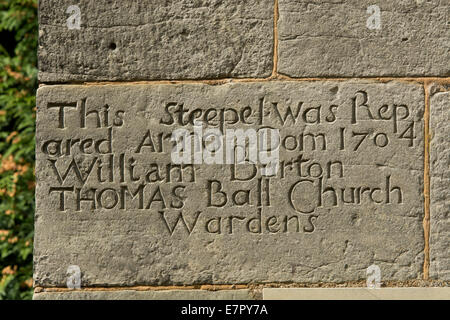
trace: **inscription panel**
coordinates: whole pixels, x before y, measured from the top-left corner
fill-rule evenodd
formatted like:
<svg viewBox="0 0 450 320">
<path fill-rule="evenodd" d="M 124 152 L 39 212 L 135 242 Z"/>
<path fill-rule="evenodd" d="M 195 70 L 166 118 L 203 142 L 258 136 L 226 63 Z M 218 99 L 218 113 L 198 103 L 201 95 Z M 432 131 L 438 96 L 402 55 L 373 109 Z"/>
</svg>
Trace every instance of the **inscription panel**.
<svg viewBox="0 0 450 320">
<path fill-rule="evenodd" d="M 366 278 L 366 268 L 375 263 L 381 268 L 382 280 L 420 278 L 423 262 L 423 89 L 420 85 L 403 82 L 331 82 L 276 82 L 230 83 L 216 86 L 201 84 L 160 85 L 45 86 L 38 89 L 36 194 L 35 279 L 37 286 L 65 286 L 67 267 L 74 264 L 80 267 L 83 285 L 146 285 L 216 283 L 349 281 Z M 275 140 L 278 153 L 274 172 L 259 158 L 252 163 L 249 139 L 243 144 L 244 163 L 226 162 L 226 155 L 215 152 L 212 159 L 205 156 L 211 148 L 206 133 L 210 130 L 228 137 L 232 129 L 250 135 L 265 128 L 279 132 Z M 173 148 L 179 145 L 170 139 L 177 129 L 183 129 L 201 142 L 200 153 L 193 154 L 194 163 L 175 164 Z M 197 135 L 200 124 L 202 135 Z"/>
<path fill-rule="evenodd" d="M 279 59 L 278 72 L 295 77 L 314 77 L 403 76 L 450 76 L 449 60 L 450 40 L 450 29 L 448 25 L 450 9 L 449 1 L 433 0 L 400 1 L 384 0 L 313 0 L 279 0 L 280 17 L 278 23 L 279 45 Z"/>
<path fill-rule="evenodd" d="M 44 82 L 58 82 L 71 81 L 175 79 L 198 79 L 240 77 L 265 77 L 271 75 L 273 55 L 273 0 L 247 0 L 244 4 L 241 0 L 217 1 L 198 1 L 182 0 L 154 1 L 150 0 L 130 1 L 85 0 L 76 5 L 71 0 L 39 0 L 39 81 Z"/>
</svg>

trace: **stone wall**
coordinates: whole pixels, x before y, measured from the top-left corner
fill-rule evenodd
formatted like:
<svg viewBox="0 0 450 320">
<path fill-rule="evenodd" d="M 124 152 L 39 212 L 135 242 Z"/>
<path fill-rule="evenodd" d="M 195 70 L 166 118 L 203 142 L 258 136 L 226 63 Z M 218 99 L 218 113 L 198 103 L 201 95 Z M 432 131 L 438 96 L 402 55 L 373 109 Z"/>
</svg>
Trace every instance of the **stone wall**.
<svg viewBox="0 0 450 320">
<path fill-rule="evenodd" d="M 356 1 L 288 0 L 166 1 L 42 0 L 39 5 L 39 88 L 37 96 L 36 170 L 37 174 L 34 263 L 35 299 L 261 299 L 262 290 L 273 287 L 364 287 L 371 277 L 386 287 L 448 286 L 450 280 L 449 241 L 449 177 L 450 30 L 448 26 L 450 5 L 447 1 Z M 184 141 L 183 162 L 174 161 L 174 150 L 180 146 L 178 138 Z"/>
</svg>

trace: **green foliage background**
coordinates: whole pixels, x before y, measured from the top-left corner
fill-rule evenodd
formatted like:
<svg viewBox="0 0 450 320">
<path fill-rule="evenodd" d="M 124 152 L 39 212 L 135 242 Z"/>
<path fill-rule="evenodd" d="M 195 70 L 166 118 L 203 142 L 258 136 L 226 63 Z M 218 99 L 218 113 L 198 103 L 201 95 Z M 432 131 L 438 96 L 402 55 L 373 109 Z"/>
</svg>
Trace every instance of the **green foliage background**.
<svg viewBox="0 0 450 320">
<path fill-rule="evenodd" d="M 34 194 L 35 184 L 34 180 L 35 112 L 35 93 L 37 86 L 36 54 L 38 25 L 37 18 L 37 0 L 0 0 L 0 273 L 0 299 L 30 299 L 32 295 L 32 261 L 34 210 Z"/>
</svg>

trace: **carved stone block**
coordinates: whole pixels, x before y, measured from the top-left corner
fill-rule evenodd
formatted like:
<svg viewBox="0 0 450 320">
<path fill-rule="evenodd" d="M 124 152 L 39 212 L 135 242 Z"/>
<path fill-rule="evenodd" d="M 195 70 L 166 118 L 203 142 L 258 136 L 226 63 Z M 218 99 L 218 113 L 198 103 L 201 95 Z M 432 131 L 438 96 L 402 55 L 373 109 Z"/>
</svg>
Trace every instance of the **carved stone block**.
<svg viewBox="0 0 450 320">
<path fill-rule="evenodd" d="M 115 291 L 81 291 L 49 292 L 36 293 L 33 298 L 35 300 L 253 300 L 252 296 L 249 291 L 244 289 L 234 290 L 221 290 L 217 291 L 197 290 L 170 290 L 144 291 L 128 290 L 124 288 L 124 290 Z"/>
<path fill-rule="evenodd" d="M 36 286 L 66 286 L 68 266 L 79 266 L 82 286 L 107 286 L 260 283 L 281 282 L 336 282 L 366 279 L 366 268 L 373 264 L 380 266 L 383 281 L 422 278 L 424 241 L 423 228 L 423 128 L 424 94 L 422 85 L 404 82 L 339 81 L 313 82 L 233 82 L 221 85 L 189 84 L 89 85 L 42 86 L 38 91 L 36 150 L 37 154 L 36 227 L 34 261 Z M 234 162 L 210 146 L 214 140 L 237 157 Z M 182 153 L 178 148 L 181 140 L 171 140 L 177 131 L 186 133 Z M 193 162 L 178 163 L 173 154 L 188 155 Z M 262 135 L 270 130 L 270 148 L 264 149 Z"/>
<path fill-rule="evenodd" d="M 450 8 L 448 1 L 432 0 L 401 1 L 381 0 L 314 0 L 279 0 L 279 18 L 278 23 L 279 49 L 278 72 L 294 77 L 326 77 L 433 76 L 450 76 L 449 52 L 450 48 L 450 29 L 448 25 Z"/>
<path fill-rule="evenodd" d="M 166 1 L 143 0 L 137 1 L 107 0 L 90 0 L 74 5 L 74 1 L 64 0 L 39 1 L 39 80 L 44 82 L 91 81 L 107 80 L 194 79 L 238 77 L 265 77 L 271 75 L 273 55 L 273 0 L 189 1 L 170 0 Z"/>
<path fill-rule="evenodd" d="M 450 175 L 449 171 L 450 165 L 450 95 L 449 86 L 433 85 L 431 89 L 430 124 L 431 141 L 430 146 L 430 181 L 431 185 L 430 196 L 430 213 L 431 217 L 430 234 L 430 277 L 442 280 L 450 280 L 450 199 L 449 193 L 450 181 Z"/>
</svg>

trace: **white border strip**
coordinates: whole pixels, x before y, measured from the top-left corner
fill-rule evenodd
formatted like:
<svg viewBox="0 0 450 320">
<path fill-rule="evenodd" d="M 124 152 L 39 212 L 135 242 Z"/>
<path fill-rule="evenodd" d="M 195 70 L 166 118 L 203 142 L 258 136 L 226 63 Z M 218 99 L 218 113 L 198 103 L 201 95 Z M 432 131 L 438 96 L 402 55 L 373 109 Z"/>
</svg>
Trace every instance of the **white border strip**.
<svg viewBox="0 0 450 320">
<path fill-rule="evenodd" d="M 263 299 L 266 300 L 450 300 L 450 287 L 422 287 L 420 288 L 410 287 L 404 288 L 383 288 L 379 289 L 359 288 L 263 288 Z"/>
</svg>

